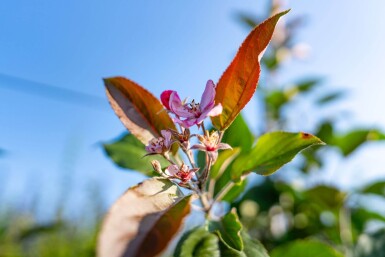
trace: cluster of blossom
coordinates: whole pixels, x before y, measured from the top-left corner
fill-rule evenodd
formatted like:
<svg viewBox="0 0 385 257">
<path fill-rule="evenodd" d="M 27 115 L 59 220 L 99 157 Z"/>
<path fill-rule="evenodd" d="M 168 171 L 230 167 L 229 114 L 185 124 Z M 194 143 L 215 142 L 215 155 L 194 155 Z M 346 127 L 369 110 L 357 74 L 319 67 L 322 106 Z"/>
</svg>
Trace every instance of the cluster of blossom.
<svg viewBox="0 0 385 257">
<path fill-rule="evenodd" d="M 191 181 L 196 173 L 199 169 L 191 162 L 192 168 L 185 164 L 178 165 L 172 162 L 169 158 L 168 153 L 174 143 L 178 144 L 186 154 L 190 154 L 189 150 L 194 149 L 206 152 L 211 164 L 216 161 L 218 154 L 218 150 L 227 149 L 231 149 L 230 145 L 222 143 L 218 131 L 210 133 L 204 129 L 203 122 L 205 118 L 219 115 L 223 112 L 221 104 L 215 105 L 215 85 L 212 80 L 209 80 L 202 95 L 200 103 L 196 103 L 193 99 L 191 102 L 182 102 L 177 92 L 172 90 L 166 90 L 161 95 L 161 101 L 167 111 L 173 115 L 173 121 L 180 125 L 181 133 L 170 129 L 161 131 L 161 137 L 151 139 L 146 147 L 148 155 L 158 154 L 162 155 L 170 161 L 171 165 L 166 168 L 163 173 L 159 163 L 155 161 L 152 163 L 156 171 L 171 179 L 176 179 L 180 180 L 180 185 L 185 185 Z M 191 135 L 189 128 L 195 125 L 199 127 L 203 127 L 204 135 Z M 198 137 L 199 143 L 191 146 L 189 141 L 192 136 Z"/>
</svg>

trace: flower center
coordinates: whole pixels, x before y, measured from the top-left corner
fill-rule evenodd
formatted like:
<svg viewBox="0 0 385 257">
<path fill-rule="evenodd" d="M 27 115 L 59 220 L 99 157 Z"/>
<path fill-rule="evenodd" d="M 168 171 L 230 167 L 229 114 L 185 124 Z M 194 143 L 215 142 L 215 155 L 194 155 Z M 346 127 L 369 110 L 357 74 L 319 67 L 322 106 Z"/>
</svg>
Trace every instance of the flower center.
<svg viewBox="0 0 385 257">
<path fill-rule="evenodd" d="M 189 103 L 189 108 L 190 108 L 189 112 L 193 114 L 194 114 L 195 118 L 199 118 L 201 114 L 200 105 L 199 103 L 195 103 L 195 99 L 194 101 L 193 99 L 191 103 Z"/>
<path fill-rule="evenodd" d="M 207 151 L 216 151 L 216 149 L 217 151 L 216 146 L 211 145 L 207 145 L 206 148 Z"/>
</svg>

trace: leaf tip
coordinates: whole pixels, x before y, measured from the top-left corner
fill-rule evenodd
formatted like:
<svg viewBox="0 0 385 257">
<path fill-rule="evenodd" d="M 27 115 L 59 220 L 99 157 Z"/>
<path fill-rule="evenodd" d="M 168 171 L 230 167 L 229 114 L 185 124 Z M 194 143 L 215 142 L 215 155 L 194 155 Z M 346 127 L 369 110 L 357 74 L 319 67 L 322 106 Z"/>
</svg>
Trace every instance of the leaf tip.
<svg viewBox="0 0 385 257">
<path fill-rule="evenodd" d="M 304 132 L 300 132 L 300 135 L 301 139 L 306 140 L 312 140 L 315 142 L 312 144 L 317 145 L 326 145 L 326 143 L 322 141 L 322 140 L 315 136 L 309 133 Z"/>
<path fill-rule="evenodd" d="M 110 88 L 112 85 L 112 79 L 114 78 L 103 78 L 103 82 L 105 87 L 106 87 L 107 90 L 109 86 Z"/>
<path fill-rule="evenodd" d="M 291 11 L 291 7 L 290 9 L 288 9 L 284 11 L 278 13 L 277 15 L 280 17 L 285 15 Z"/>
<path fill-rule="evenodd" d="M 282 15 L 289 13 L 291 10 L 291 8 L 288 9 L 282 12 L 284 14 Z"/>
</svg>

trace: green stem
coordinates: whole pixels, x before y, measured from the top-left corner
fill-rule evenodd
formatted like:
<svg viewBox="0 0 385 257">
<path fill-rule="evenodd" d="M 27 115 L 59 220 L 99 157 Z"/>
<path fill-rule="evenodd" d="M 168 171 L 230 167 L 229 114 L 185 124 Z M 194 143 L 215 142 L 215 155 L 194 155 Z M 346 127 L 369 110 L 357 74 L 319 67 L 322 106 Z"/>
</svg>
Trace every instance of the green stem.
<svg viewBox="0 0 385 257">
<path fill-rule="evenodd" d="M 206 131 L 205 126 L 203 121 L 201 124 L 201 125 L 203 133 L 203 135 L 206 135 Z"/>
<path fill-rule="evenodd" d="M 208 158 L 208 162 L 202 174 L 199 179 L 200 186 L 200 190 L 203 191 L 205 191 L 206 186 L 205 186 L 207 181 L 208 175 L 211 168 L 212 162 L 211 158 Z"/>
<path fill-rule="evenodd" d="M 176 165 L 174 161 L 170 159 L 170 155 L 169 157 L 168 153 L 163 153 L 162 155 L 165 159 L 171 163 L 171 164 Z"/>
<path fill-rule="evenodd" d="M 353 256 L 352 251 L 354 245 L 353 242 L 353 238 L 351 226 L 351 220 L 349 211 L 344 207 L 346 206 L 342 206 L 339 213 L 339 217 L 340 223 L 339 221 L 340 229 L 340 237 L 342 242 L 345 249 L 345 256 L 347 257 L 351 257 Z"/>
<path fill-rule="evenodd" d="M 212 199 L 214 198 L 215 189 L 216 179 L 211 178 L 209 181 L 209 185 L 208 192 L 209 198 Z"/>
<path fill-rule="evenodd" d="M 196 168 L 196 165 L 194 160 L 192 154 L 191 150 L 183 149 L 183 150 L 188 158 L 189 161 L 192 167 L 192 168 Z"/>
<path fill-rule="evenodd" d="M 208 216 L 211 205 L 210 204 L 205 193 L 201 192 L 200 191 L 199 197 L 206 214 L 206 216 Z"/>
<path fill-rule="evenodd" d="M 211 204 L 209 210 L 210 211 L 213 206 L 216 202 L 220 202 L 223 198 L 232 188 L 235 184 L 233 181 L 231 181 L 227 183 L 221 190 L 214 199 Z"/>
</svg>

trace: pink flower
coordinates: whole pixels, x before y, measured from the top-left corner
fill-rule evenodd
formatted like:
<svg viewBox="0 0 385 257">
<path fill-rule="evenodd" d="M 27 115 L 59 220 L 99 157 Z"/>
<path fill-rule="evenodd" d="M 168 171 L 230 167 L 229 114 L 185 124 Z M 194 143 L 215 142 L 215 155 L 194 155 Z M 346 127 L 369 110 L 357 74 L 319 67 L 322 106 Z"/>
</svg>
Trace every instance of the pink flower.
<svg viewBox="0 0 385 257">
<path fill-rule="evenodd" d="M 222 108 L 221 104 L 215 105 L 215 85 L 212 80 L 209 80 L 206 85 L 206 87 L 202 95 L 200 103 L 195 103 L 194 99 L 191 103 L 183 103 L 180 98 L 176 91 L 168 90 L 164 91 L 161 95 L 161 100 L 166 109 L 175 114 L 174 121 L 186 128 L 188 128 L 192 126 L 201 124 L 204 119 L 209 116 L 216 116 L 222 114 Z"/>
<path fill-rule="evenodd" d="M 205 151 L 211 159 L 213 163 L 215 162 L 218 156 L 218 150 L 231 149 L 232 149 L 231 146 L 225 143 L 220 143 L 219 140 L 219 136 L 218 131 L 213 132 L 210 136 L 207 130 L 206 135 L 202 136 L 201 135 L 197 135 L 198 138 L 200 142 L 200 144 L 196 144 L 191 147 L 190 149 L 196 149 L 201 151 Z"/>
<path fill-rule="evenodd" d="M 176 165 L 171 165 L 167 168 L 166 168 L 165 172 L 169 177 L 170 178 L 175 178 L 181 180 L 181 184 L 185 184 L 189 182 L 194 174 L 195 172 L 199 170 L 199 168 L 189 169 L 189 168 L 186 164 L 182 163 L 181 167 L 179 167 Z"/>
<path fill-rule="evenodd" d="M 145 149 L 149 154 L 149 155 L 154 154 L 161 154 L 166 152 L 169 151 L 172 144 L 173 143 L 171 139 L 171 132 L 166 130 L 163 130 L 161 131 L 162 137 L 155 138 L 151 139 Z"/>
</svg>

